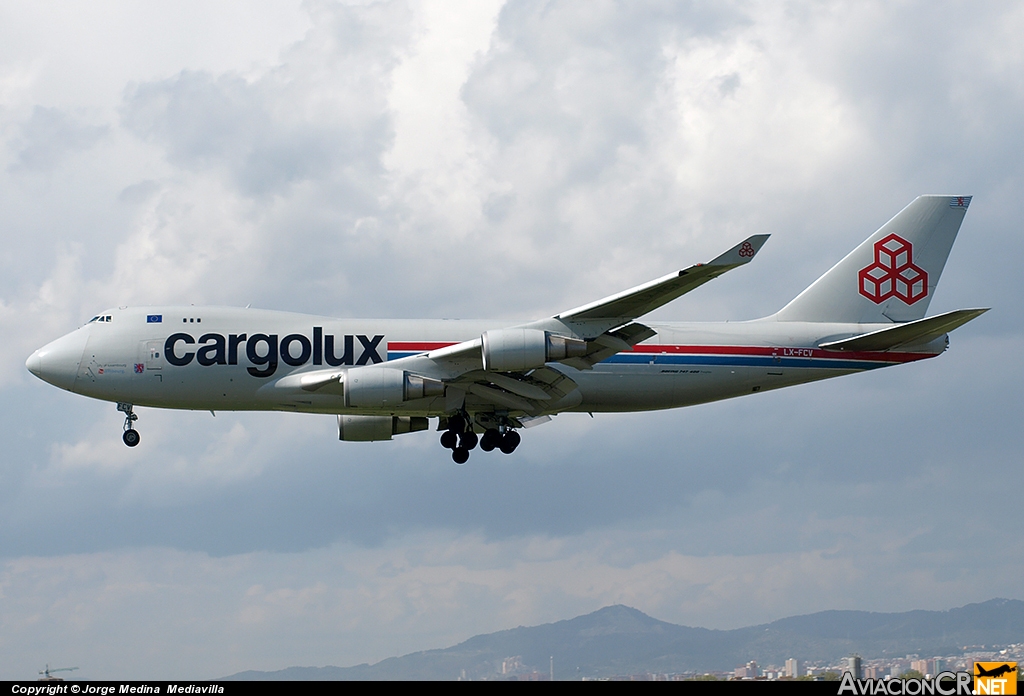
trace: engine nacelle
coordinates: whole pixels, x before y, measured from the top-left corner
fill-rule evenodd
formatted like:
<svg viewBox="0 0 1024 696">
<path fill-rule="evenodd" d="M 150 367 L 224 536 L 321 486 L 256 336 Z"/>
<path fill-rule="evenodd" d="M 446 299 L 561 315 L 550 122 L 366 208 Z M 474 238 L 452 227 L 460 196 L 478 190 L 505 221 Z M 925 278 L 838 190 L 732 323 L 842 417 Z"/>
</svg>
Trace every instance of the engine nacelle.
<svg viewBox="0 0 1024 696">
<path fill-rule="evenodd" d="M 481 338 L 484 370 L 501 372 L 526 370 L 542 366 L 547 362 L 573 357 L 580 357 L 586 354 L 587 346 L 584 340 L 559 335 L 537 329 L 502 329 L 483 332 Z"/>
<path fill-rule="evenodd" d="M 339 440 L 346 441 L 372 441 L 391 440 L 393 435 L 426 430 L 429 424 L 427 417 L 370 416 L 362 415 L 338 415 Z"/>
<path fill-rule="evenodd" d="M 387 408 L 411 400 L 444 395 L 444 384 L 438 380 L 409 373 L 400 369 L 378 366 L 364 366 L 350 369 L 345 373 L 343 389 L 346 407 L 354 408 Z"/>
</svg>

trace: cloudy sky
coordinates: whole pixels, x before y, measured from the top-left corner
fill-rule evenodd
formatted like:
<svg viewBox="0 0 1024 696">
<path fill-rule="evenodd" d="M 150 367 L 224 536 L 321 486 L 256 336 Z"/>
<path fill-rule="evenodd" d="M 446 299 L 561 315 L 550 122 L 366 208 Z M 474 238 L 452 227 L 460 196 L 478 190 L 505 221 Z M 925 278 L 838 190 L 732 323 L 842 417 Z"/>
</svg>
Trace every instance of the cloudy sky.
<svg viewBox="0 0 1024 696">
<path fill-rule="evenodd" d="M 1024 514 L 1020 511 L 1024 169 L 1024 5 L 999 2 L 632 2 L 529 0 L 338 2 L 17 2 L 2 0 L 0 18 L 0 679 L 27 679 L 44 666 L 80 666 L 80 678 L 201 678 L 297 665 L 349 665 L 458 642 L 474 634 L 563 619 L 621 602 L 676 623 L 726 629 L 824 609 L 945 609 L 995 597 L 1024 598 Z M 773 234 L 757 261 L 658 311 L 662 319 L 744 319 L 771 314 L 921 192 L 975 195 L 930 312 L 989 305 L 994 310 L 953 334 L 951 351 L 936 360 L 680 411 L 637 415 L 562 416 L 528 433 L 514 457 L 478 456 L 459 468 L 429 433 L 378 444 L 338 443 L 332 416 L 140 411 L 141 447 L 125 449 L 115 407 L 51 388 L 24 370 L 27 355 L 110 305 L 167 303 L 254 306 L 346 317 L 531 318 L 552 314 L 715 255 L 751 233 Z"/>
</svg>

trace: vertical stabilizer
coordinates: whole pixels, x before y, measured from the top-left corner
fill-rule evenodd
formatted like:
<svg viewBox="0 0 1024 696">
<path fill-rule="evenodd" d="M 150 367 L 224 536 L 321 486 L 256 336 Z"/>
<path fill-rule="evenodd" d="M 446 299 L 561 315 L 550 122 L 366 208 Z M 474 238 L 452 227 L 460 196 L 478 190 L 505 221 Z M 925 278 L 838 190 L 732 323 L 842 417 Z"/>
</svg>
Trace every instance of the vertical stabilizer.
<svg viewBox="0 0 1024 696">
<path fill-rule="evenodd" d="M 908 322 L 923 318 L 930 302 L 951 248 L 971 200 L 971 196 L 925 195 L 916 199 L 775 315 L 779 321 L 863 323 Z"/>
</svg>

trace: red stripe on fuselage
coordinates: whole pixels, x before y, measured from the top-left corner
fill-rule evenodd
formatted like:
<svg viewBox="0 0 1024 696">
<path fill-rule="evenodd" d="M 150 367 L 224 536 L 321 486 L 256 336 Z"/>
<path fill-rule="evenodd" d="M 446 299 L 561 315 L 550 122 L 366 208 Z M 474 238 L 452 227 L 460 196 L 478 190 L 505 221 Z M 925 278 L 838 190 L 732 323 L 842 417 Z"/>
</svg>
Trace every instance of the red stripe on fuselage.
<svg viewBox="0 0 1024 696">
<path fill-rule="evenodd" d="M 423 352 L 435 350 L 457 344 L 459 342 L 388 342 L 388 351 L 402 352 L 423 351 Z"/>
<path fill-rule="evenodd" d="M 936 356 L 931 353 L 912 353 L 869 351 L 828 351 L 816 348 L 794 347 L 738 346 L 642 344 L 633 347 L 631 351 L 622 351 L 645 354 L 744 355 L 791 358 L 844 359 L 896 363 L 910 362 Z M 457 342 L 388 342 L 388 351 L 401 352 L 426 352 L 457 344 Z"/>
<path fill-rule="evenodd" d="M 633 347 L 632 352 L 647 354 L 688 354 L 747 355 L 792 358 L 844 359 L 889 362 L 908 362 L 933 357 L 937 354 L 927 353 L 912 353 L 853 351 L 828 351 L 816 348 L 794 347 L 727 346 L 640 344 Z"/>
</svg>

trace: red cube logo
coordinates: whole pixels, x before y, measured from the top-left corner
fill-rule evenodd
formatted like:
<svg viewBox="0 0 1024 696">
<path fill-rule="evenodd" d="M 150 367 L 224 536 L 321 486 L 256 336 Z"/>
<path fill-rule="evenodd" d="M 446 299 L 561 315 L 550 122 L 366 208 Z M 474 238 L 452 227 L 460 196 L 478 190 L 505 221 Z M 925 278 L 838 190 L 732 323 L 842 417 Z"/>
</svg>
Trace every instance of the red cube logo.
<svg viewBox="0 0 1024 696">
<path fill-rule="evenodd" d="M 927 295 L 927 272 L 913 263 L 913 253 L 912 244 L 894 233 L 874 244 L 874 262 L 859 271 L 859 293 L 878 304 L 894 296 L 910 306 Z"/>
</svg>

